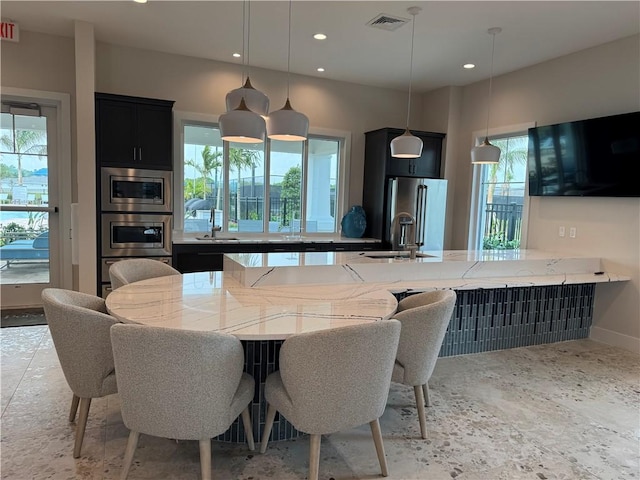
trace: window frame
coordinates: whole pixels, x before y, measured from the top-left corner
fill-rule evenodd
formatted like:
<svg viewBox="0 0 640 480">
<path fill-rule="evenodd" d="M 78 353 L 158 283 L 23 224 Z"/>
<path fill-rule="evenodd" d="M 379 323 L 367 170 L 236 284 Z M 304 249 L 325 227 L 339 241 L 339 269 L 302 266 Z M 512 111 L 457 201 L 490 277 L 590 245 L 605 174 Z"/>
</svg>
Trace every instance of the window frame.
<svg viewBox="0 0 640 480">
<path fill-rule="evenodd" d="M 174 207 L 173 224 L 173 230 L 182 233 L 184 229 L 184 215 L 180 215 L 184 208 L 184 127 L 189 125 L 219 128 L 218 124 L 219 116 L 194 112 L 174 110 L 173 115 L 174 135 L 173 150 L 173 203 Z M 351 133 L 347 131 L 332 129 L 309 127 L 309 136 L 315 139 L 326 139 L 338 142 L 339 158 L 337 164 L 335 211 L 335 230 L 331 232 L 314 232 L 313 237 L 334 237 L 340 235 L 340 222 L 347 209 L 349 178 L 349 170 L 348 165 L 351 154 Z M 303 145 L 302 189 L 302 220 L 306 219 L 308 154 L 309 144 L 308 139 Z M 265 175 L 264 195 L 266 199 L 270 192 L 271 141 L 267 139 L 264 151 L 265 157 L 264 161 Z M 282 237 L 281 233 L 269 232 L 267 227 L 263 232 L 232 232 L 234 237 L 250 236 L 271 237 Z M 226 161 L 223 169 L 226 182 L 223 202 L 226 213 L 229 213 L 229 165 Z M 224 156 L 228 157 L 229 142 L 223 142 Z M 227 225 L 223 225 L 223 232 L 228 233 Z"/>
<path fill-rule="evenodd" d="M 482 164 L 472 164 L 472 188 L 469 211 L 469 223 L 467 245 L 467 249 L 471 251 L 481 250 L 482 246 L 479 235 L 483 233 L 483 213 L 481 208 L 483 204 L 483 197 L 482 181 L 486 170 L 490 166 Z M 536 122 L 526 122 L 524 123 L 504 126 L 491 129 L 488 130 L 488 136 L 486 130 L 480 130 L 472 132 L 472 142 L 473 146 L 481 144 L 486 135 L 490 141 L 496 138 L 503 139 L 509 137 L 526 136 L 528 133 L 528 129 L 536 126 Z M 525 185 L 522 214 L 521 235 L 520 249 L 527 249 L 527 237 L 529 209 L 528 183 L 525 177 Z"/>
</svg>

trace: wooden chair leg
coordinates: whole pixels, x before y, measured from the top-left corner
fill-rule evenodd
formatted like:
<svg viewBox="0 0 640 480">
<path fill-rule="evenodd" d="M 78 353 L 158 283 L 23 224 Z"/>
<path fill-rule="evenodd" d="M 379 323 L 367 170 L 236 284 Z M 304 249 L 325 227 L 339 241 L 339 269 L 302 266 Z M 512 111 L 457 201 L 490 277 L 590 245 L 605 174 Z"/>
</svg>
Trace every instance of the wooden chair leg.
<svg viewBox="0 0 640 480">
<path fill-rule="evenodd" d="M 416 405 L 419 419 L 421 435 L 423 439 L 427 438 L 426 420 L 425 407 L 423 393 L 423 389 L 421 385 L 417 385 L 413 387 L 416 401 Z"/>
<path fill-rule="evenodd" d="M 319 474 L 320 448 L 321 446 L 321 434 L 311 434 L 310 437 L 309 469 L 309 480 L 318 480 Z"/>
<path fill-rule="evenodd" d="M 255 446 L 253 434 L 253 430 L 251 420 L 249 413 L 248 407 L 242 411 L 241 415 L 243 423 L 245 434 L 250 451 L 255 451 Z"/>
<path fill-rule="evenodd" d="M 379 418 L 369 423 L 371 429 L 372 435 L 381 469 L 382 476 L 388 476 L 388 470 L 382 436 L 379 422 Z"/>
<path fill-rule="evenodd" d="M 88 415 L 91 403 L 91 398 L 79 398 L 79 404 L 80 410 L 78 422 L 76 428 L 74 450 L 73 457 L 79 459 L 87 423 Z"/>
<path fill-rule="evenodd" d="M 201 439 L 199 442 L 200 452 L 201 474 L 202 480 L 212 480 L 212 470 L 211 447 L 211 438 L 206 439 Z"/>
<path fill-rule="evenodd" d="M 268 403 L 267 416 L 266 414 L 265 424 L 261 441 L 261 447 L 260 452 L 265 453 L 272 428 L 276 412 L 277 412 L 276 408 L 272 405 Z"/>
<path fill-rule="evenodd" d="M 120 480 L 126 480 L 132 464 L 135 451 L 137 447 L 139 436 L 139 432 L 131 430 L 130 433 L 127 444 L 124 457 L 122 471 L 121 470 Z"/>
<path fill-rule="evenodd" d="M 70 410 L 69 417 L 69 422 L 74 422 L 78 408 L 80 398 L 77 395 L 73 394 Z"/>
<path fill-rule="evenodd" d="M 424 395 L 425 401 L 426 406 L 429 407 L 431 406 L 430 394 L 428 382 L 422 386 Z"/>
</svg>

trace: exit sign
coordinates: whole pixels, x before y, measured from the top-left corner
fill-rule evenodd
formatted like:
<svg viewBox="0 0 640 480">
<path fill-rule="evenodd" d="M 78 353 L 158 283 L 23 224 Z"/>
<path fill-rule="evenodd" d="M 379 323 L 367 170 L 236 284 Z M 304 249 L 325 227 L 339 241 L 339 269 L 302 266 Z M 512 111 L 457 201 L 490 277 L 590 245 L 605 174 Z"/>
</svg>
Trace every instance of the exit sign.
<svg viewBox="0 0 640 480">
<path fill-rule="evenodd" d="M 19 41 L 19 27 L 17 23 L 6 21 L 2 21 L 0 24 L 0 35 L 2 40 L 17 42 Z"/>
</svg>

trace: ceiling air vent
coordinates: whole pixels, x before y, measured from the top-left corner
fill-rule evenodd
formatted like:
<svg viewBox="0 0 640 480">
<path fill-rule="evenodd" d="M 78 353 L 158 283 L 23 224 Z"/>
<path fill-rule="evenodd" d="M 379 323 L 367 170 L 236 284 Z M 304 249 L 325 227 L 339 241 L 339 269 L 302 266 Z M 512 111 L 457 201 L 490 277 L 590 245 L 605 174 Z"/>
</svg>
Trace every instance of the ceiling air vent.
<svg viewBox="0 0 640 480">
<path fill-rule="evenodd" d="M 387 14 L 380 14 L 367 23 L 367 25 L 372 27 L 391 31 L 395 30 L 405 24 L 410 22 L 410 19 L 395 16 Z"/>
</svg>

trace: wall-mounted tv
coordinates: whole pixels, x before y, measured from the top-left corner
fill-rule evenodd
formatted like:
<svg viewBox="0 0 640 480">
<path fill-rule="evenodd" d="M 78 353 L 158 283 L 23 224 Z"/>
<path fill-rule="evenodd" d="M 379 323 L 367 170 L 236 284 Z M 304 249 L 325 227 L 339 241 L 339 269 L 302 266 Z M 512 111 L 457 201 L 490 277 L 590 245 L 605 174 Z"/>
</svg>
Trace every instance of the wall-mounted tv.
<svg viewBox="0 0 640 480">
<path fill-rule="evenodd" d="M 528 175 L 530 196 L 591 196 L 614 197 L 640 197 L 640 179 L 635 172 L 640 164 L 640 111 L 623 114 L 537 127 L 528 129 Z"/>
</svg>

